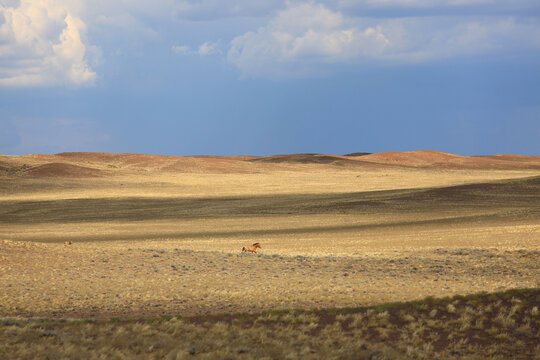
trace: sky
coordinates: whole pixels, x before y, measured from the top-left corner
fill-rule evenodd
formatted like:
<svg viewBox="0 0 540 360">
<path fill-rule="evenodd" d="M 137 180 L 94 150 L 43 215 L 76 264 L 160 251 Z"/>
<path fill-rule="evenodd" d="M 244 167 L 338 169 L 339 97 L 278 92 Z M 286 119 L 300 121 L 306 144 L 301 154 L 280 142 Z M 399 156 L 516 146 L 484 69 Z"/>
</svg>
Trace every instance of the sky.
<svg viewBox="0 0 540 360">
<path fill-rule="evenodd" d="M 295 153 L 332 153 L 406 151 L 430 149 L 464 155 L 502 154 L 540 155 L 540 0 L 285 0 L 0 0 L 0 154 L 10 155 L 80 151 L 180 155 L 265 155 Z"/>
</svg>

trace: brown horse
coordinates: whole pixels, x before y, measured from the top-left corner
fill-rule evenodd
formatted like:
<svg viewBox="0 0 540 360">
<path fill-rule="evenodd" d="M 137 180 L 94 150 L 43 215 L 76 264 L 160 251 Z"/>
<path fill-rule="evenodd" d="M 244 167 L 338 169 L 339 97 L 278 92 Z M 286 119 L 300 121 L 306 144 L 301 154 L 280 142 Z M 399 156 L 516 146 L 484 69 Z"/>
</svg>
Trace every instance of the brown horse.
<svg viewBox="0 0 540 360">
<path fill-rule="evenodd" d="M 257 248 L 262 248 L 260 244 L 259 243 L 255 243 L 251 246 L 246 246 L 242 248 L 242 252 L 248 252 L 256 253 Z"/>
<path fill-rule="evenodd" d="M 72 245 L 72 241 L 70 239 L 69 241 L 65 241 L 64 244 L 67 245 Z"/>
</svg>

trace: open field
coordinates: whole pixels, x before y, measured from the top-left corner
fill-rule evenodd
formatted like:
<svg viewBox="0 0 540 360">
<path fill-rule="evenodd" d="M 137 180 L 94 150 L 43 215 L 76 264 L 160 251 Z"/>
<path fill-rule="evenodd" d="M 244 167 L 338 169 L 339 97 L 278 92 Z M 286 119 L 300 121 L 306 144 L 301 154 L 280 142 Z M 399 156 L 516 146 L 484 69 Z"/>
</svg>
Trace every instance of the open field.
<svg viewBox="0 0 540 360">
<path fill-rule="evenodd" d="M 466 157 L 429 151 L 405 153 L 386 153 L 357 156 L 311 155 L 307 154 L 264 157 L 172 157 L 130 154 L 71 153 L 52 155 L 0 156 L 0 317 L 16 317 L 29 328 L 43 328 L 34 317 L 107 319 L 170 315 L 194 316 L 201 314 L 251 312 L 298 308 L 358 307 L 423 298 L 540 287 L 540 158 L 509 155 Z M 531 311 L 539 303 L 537 292 L 523 308 L 521 324 L 501 334 L 515 341 L 517 328 L 526 324 L 538 334 Z M 390 348 L 405 356 L 430 358 L 417 344 L 414 351 L 389 343 Z M 127 333 L 144 325 L 130 323 L 120 327 L 100 323 L 99 327 Z M 258 254 L 240 254 L 241 247 L 258 241 L 263 245 Z M 365 351 L 391 351 L 370 346 L 387 346 L 368 337 Z M 315 348 L 314 357 L 332 349 Z M 414 328 L 403 345 L 413 343 Z M 180 328 L 202 328 L 181 322 Z M 504 311 L 511 311 L 513 305 L 506 301 Z M 512 347 L 489 356 L 496 358 Z M 261 357 L 246 351 L 245 357 Z M 304 328 L 297 336 L 305 340 Z M 17 325 L 9 331 L 23 331 Z M 57 329 L 65 325 L 55 320 Z M 364 336 L 353 331 L 351 337 Z M 520 349 L 529 347 L 525 341 Z"/>
<path fill-rule="evenodd" d="M 208 316 L 184 317 L 163 316 L 158 318 L 125 320 L 117 318 L 106 320 L 60 320 L 13 318 L 0 318 L 0 356 L 4 359 L 73 358 L 185 359 L 190 358 L 219 359 L 367 359 L 505 359 L 537 359 L 540 355 L 540 329 L 540 290 L 512 290 L 508 292 L 462 296 L 440 299 L 429 298 L 415 302 L 387 304 L 369 307 L 335 309 L 267 311 L 256 314 L 224 314 Z"/>
<path fill-rule="evenodd" d="M 3 290 L 0 299 L 3 315 L 53 317 L 98 318 L 152 316 L 164 314 L 192 315 L 210 313 L 256 311 L 291 308 L 348 307 L 415 299 L 427 296 L 443 296 L 521 287 L 526 288 L 538 287 L 538 265 L 539 251 L 466 248 L 382 252 L 359 256 L 318 256 L 258 255 L 172 249 L 151 244 L 137 243 L 121 247 L 113 246 L 75 244 L 71 246 L 32 243 L 3 242 L 1 256 L 3 264 L 0 275 Z"/>
</svg>

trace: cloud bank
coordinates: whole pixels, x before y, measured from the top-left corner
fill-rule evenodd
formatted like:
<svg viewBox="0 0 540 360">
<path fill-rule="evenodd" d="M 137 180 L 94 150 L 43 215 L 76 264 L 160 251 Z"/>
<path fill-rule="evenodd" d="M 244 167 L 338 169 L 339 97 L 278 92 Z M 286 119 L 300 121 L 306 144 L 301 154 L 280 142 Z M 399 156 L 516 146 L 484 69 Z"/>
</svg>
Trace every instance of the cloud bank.
<svg viewBox="0 0 540 360">
<path fill-rule="evenodd" d="M 435 2 L 426 0 L 242 0 L 156 0 L 152 2 L 139 0 L 0 0 L 0 87 L 59 86 L 92 86 L 97 80 L 96 65 L 101 49 L 89 43 L 87 32 L 93 36 L 91 40 L 111 54 L 135 52 L 144 57 L 146 48 L 158 44 L 180 55 L 223 56 L 246 77 L 313 76 L 334 71 L 340 67 L 415 64 L 455 58 L 486 56 L 497 58 L 515 56 L 522 51 L 530 59 L 540 51 L 540 2 L 531 0 L 443 0 Z M 224 26 L 231 28 L 231 23 L 242 23 L 237 33 L 229 32 L 227 40 L 220 37 Z M 214 38 L 224 39 L 219 44 L 208 40 Z M 183 44 L 201 44 L 193 48 Z M 132 48 L 126 49 L 126 44 L 133 44 Z"/>
<path fill-rule="evenodd" d="M 0 86 L 9 87 L 44 86 L 59 85 L 82 86 L 93 85 L 97 75 L 89 66 L 87 58 L 89 50 L 97 52 L 96 48 L 89 45 L 85 38 L 86 32 L 86 24 L 78 17 L 73 14 L 61 1 L 49 0 L 20 0 L 20 2 L 13 1 L 5 2 L 0 7 Z"/>
<path fill-rule="evenodd" d="M 524 11 L 529 13 L 540 10 L 540 3 L 536 0 L 516 0 L 512 1 L 502 0 L 440 0 L 436 1 L 430 0 L 319 0 L 315 1 L 297 0 L 231 0 L 227 1 L 217 0 L 179 0 L 174 3 L 173 8 L 177 19 L 191 21 L 212 21 L 220 19 L 235 17 L 267 17 L 290 6 L 295 6 L 307 3 L 314 4 L 321 4 L 331 9 L 346 12 L 383 15 L 389 17 L 401 17 L 405 14 L 408 16 L 420 11 L 424 14 L 439 14 L 447 15 L 449 11 L 458 14 L 467 15 L 473 12 L 479 14 L 488 14 Z M 157 0 L 160 4 L 159 9 L 169 4 L 170 0 Z M 128 0 L 132 3 L 137 3 L 141 0 Z"/>
<path fill-rule="evenodd" d="M 229 61 L 240 69 L 243 75 L 249 77 L 272 77 L 278 75 L 314 75 L 323 68 L 335 65 L 346 65 L 373 64 L 393 65 L 428 62 L 443 59 L 490 54 L 501 56 L 524 49 L 540 49 L 540 22 L 537 18 L 519 19 L 501 16 L 465 17 L 438 17 L 366 18 L 348 17 L 323 5 L 310 2 L 289 5 L 256 31 L 248 32 L 233 39 L 227 56 Z M 418 0 L 411 3 L 423 3 Z"/>
</svg>

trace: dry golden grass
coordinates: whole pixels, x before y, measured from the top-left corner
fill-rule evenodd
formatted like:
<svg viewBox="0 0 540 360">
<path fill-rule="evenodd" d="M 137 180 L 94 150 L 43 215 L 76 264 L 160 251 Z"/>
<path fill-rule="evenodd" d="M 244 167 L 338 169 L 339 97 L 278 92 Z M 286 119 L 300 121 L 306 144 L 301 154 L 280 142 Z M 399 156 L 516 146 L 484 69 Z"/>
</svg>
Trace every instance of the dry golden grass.
<svg viewBox="0 0 540 360">
<path fill-rule="evenodd" d="M 429 298 L 415 302 L 386 304 L 365 308 L 321 309 L 312 311 L 294 310 L 270 311 L 257 314 L 225 314 L 184 318 L 171 316 L 157 318 L 130 320 L 115 318 L 103 321 L 87 320 L 0 318 L 0 357 L 4 359 L 75 358 L 183 359 L 188 358 L 215 359 L 235 358 L 244 359 L 422 359 L 532 359 L 538 356 L 540 321 L 535 305 L 540 301 L 540 290 L 524 290 L 456 297 L 441 299 Z"/>
<path fill-rule="evenodd" d="M 274 163 L 249 161 L 242 157 L 190 157 L 180 158 L 160 156 L 129 154 L 85 154 L 68 156 L 50 155 L 0 156 L 0 194 L 3 200 L 49 200 L 72 199 L 97 199 L 114 197 L 135 198 L 208 198 L 231 196 L 241 196 L 348 193 L 387 190 L 439 187 L 535 176 L 540 175 L 540 160 L 533 156 L 526 164 L 531 163 L 535 166 L 511 166 L 506 169 L 497 167 L 447 168 L 438 166 L 420 167 L 379 164 L 357 160 L 358 165 L 309 162 L 292 162 Z M 53 168 L 43 173 L 35 170 L 50 166 L 55 163 L 59 176 L 54 176 Z M 84 177 L 87 169 L 96 171 L 100 176 Z M 78 173 L 73 167 L 81 167 Z M 521 162 L 509 162 L 516 165 Z"/>
<path fill-rule="evenodd" d="M 388 251 L 359 256 L 303 256 L 250 254 L 232 253 L 184 250 L 179 248 L 157 247 L 155 241 L 141 241 L 104 243 L 75 243 L 71 245 L 4 241 L 0 246 L 0 258 L 3 265 L 0 269 L 0 315 L 63 317 L 97 317 L 178 314 L 184 315 L 221 312 L 254 311 L 281 308 L 306 308 L 356 306 L 401 300 L 410 300 L 426 296 L 439 296 L 522 287 L 538 287 L 538 251 L 481 249 L 466 248 L 456 249 L 412 250 Z"/>
<path fill-rule="evenodd" d="M 345 165 L 315 163 L 312 156 L 299 155 L 265 158 L 180 158 L 130 154 L 65 154 L 52 156 L 2 157 L 7 167 L 0 179 L 0 188 L 6 195 L 0 201 L 0 238 L 9 240 L 0 249 L 4 264 L 0 284 L 4 289 L 0 310 L 4 314 L 78 315 L 175 311 L 188 314 L 211 311 L 247 310 L 254 301 L 258 309 L 290 307 L 347 306 L 477 291 L 539 286 L 534 274 L 540 249 L 540 182 L 537 169 L 508 170 L 417 168 L 393 166 L 372 167 Z M 242 246 L 256 242 L 263 244 L 260 252 L 270 257 L 237 258 Z M 78 178 L 77 168 L 96 168 L 103 177 Z M 444 158 L 449 155 L 414 153 L 415 159 Z M 344 161 L 320 155 L 316 161 Z M 64 241 L 74 241 L 71 247 L 64 246 Z M 251 277 L 253 283 L 237 280 Z M 493 270 L 501 276 L 491 277 Z"/>
<path fill-rule="evenodd" d="M 406 155 L 403 164 L 394 162 L 402 156 L 383 154 L 376 158 L 297 155 L 262 158 L 246 157 L 200 157 L 182 158 L 129 154 L 80 154 L 38 155 L 0 158 L 0 316 L 107 319 L 113 317 L 202 314 L 292 308 L 353 307 L 397 301 L 518 288 L 538 288 L 540 248 L 540 160 L 534 157 L 509 157 L 471 158 L 419 152 Z M 271 339 L 267 344 L 256 340 L 261 352 L 237 352 L 244 342 L 227 338 L 222 324 L 207 325 L 216 331 L 204 356 L 261 357 L 264 351 L 274 358 L 347 357 L 355 352 L 376 351 L 378 358 L 432 358 L 434 353 L 456 358 L 485 351 L 482 344 L 460 335 L 480 330 L 506 345 L 488 356 L 502 359 L 513 342 L 518 334 L 529 336 L 538 312 L 538 303 L 531 307 L 523 321 L 515 317 L 523 311 L 518 301 L 509 305 L 502 301 L 483 304 L 482 311 L 498 314 L 477 316 L 477 307 L 450 302 L 432 309 L 427 304 L 421 321 L 417 313 L 370 312 L 340 315 L 322 330 L 312 312 L 283 316 L 273 312 L 253 322 L 263 326 L 246 335 L 242 326 L 229 329 L 236 339 Z M 187 346 L 140 349 L 138 353 L 121 352 L 112 342 L 130 341 L 132 333 L 146 333 L 138 322 L 123 326 L 99 323 L 92 333 L 107 327 L 120 334 L 107 346 L 105 338 L 97 348 L 113 357 L 183 358 Z M 70 357 L 78 351 L 94 356 L 91 345 L 58 342 L 56 335 L 42 337 L 54 357 Z M 178 330 L 148 327 L 156 344 L 171 334 L 207 332 L 208 327 L 180 322 Z M 362 349 L 357 341 L 347 346 L 345 339 L 334 340 L 349 324 L 357 324 L 353 337 L 370 340 Z M 23 335 L 9 344 L 26 358 L 20 337 L 37 337 L 17 327 L 10 329 Z M 260 241 L 260 254 L 240 254 L 241 247 Z M 297 328 L 266 328 L 267 321 L 300 324 Z M 450 313 L 454 332 L 434 334 L 433 329 L 443 329 Z M 438 347 L 443 337 L 457 353 Z M 286 342 L 283 352 L 272 353 L 276 343 Z M 17 319 L 25 326 L 33 327 L 33 320 Z M 394 344 L 389 347 L 369 345 L 380 341 Z M 407 331 L 394 334 L 396 323 Z M 448 157 L 447 166 L 439 163 Z"/>
</svg>

